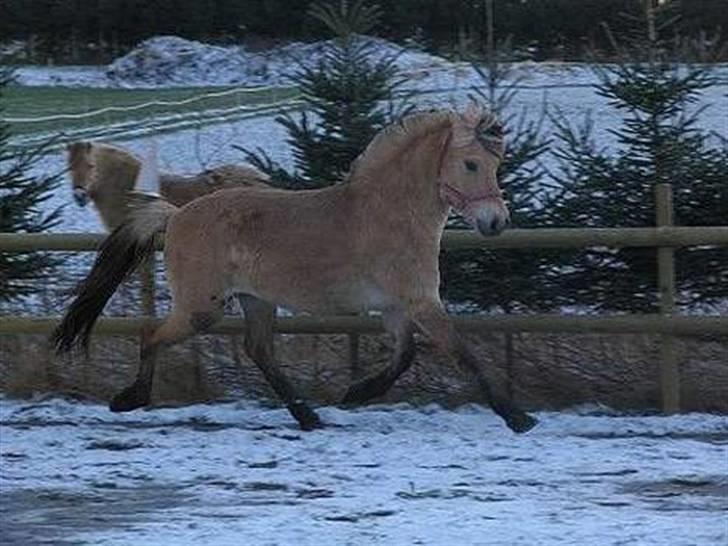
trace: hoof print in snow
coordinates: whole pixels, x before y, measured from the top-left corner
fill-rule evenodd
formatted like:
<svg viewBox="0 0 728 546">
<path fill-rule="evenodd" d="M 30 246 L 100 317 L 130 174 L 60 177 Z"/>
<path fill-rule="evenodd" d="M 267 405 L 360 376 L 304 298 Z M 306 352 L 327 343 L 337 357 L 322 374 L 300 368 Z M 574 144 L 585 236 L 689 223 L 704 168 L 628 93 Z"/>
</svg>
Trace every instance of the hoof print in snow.
<svg viewBox="0 0 728 546">
<path fill-rule="evenodd" d="M 86 446 L 86 449 L 91 450 L 95 449 L 99 450 L 118 451 L 126 451 L 145 447 L 144 443 L 137 441 L 128 441 L 124 442 L 115 440 L 96 440 L 98 441 L 93 441 Z"/>
<path fill-rule="evenodd" d="M 388 517 L 396 514 L 397 512 L 393 510 L 376 510 L 378 511 L 364 512 L 366 513 L 345 514 L 329 516 L 323 518 L 328 521 L 339 522 L 344 522 L 355 523 L 363 519 L 366 519 L 380 517 Z"/>
<path fill-rule="evenodd" d="M 270 469 L 275 468 L 279 465 L 277 460 L 270 460 L 272 461 L 258 462 L 248 462 L 240 461 L 244 464 L 249 468 Z"/>
<path fill-rule="evenodd" d="M 269 482 L 248 482 L 243 485 L 246 490 L 257 491 L 287 491 L 289 488 L 289 486 L 285 484 Z"/>
</svg>

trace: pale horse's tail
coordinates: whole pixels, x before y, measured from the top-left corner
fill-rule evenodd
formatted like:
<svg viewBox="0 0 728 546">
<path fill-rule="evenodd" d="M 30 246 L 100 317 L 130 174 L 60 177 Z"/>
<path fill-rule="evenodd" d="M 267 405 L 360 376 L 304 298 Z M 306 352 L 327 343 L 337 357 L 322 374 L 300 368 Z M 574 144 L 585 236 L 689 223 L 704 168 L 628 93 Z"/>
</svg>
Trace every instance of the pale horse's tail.
<svg viewBox="0 0 728 546">
<path fill-rule="evenodd" d="M 66 312 L 60 324 L 54 331 L 51 339 L 58 353 L 67 352 L 78 344 L 87 347 L 91 331 L 106 304 L 121 283 L 155 250 L 155 235 L 165 232 L 169 218 L 177 212 L 178 208 L 153 193 L 136 192 L 131 195 L 129 202 L 130 211 L 126 218 L 103 242 L 91 271 L 76 289 L 76 296 Z M 156 166 L 156 154 L 149 154 L 154 165 L 142 166 L 140 177 L 158 176 Z M 146 179 L 143 187 L 150 188 Z"/>
</svg>

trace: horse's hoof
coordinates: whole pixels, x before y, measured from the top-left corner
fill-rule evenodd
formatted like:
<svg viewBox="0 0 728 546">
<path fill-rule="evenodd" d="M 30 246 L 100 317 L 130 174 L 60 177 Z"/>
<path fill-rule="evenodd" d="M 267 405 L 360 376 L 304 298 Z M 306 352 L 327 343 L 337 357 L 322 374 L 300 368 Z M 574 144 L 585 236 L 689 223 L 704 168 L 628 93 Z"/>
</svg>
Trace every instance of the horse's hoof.
<svg viewBox="0 0 728 546">
<path fill-rule="evenodd" d="M 341 402 L 342 405 L 351 405 L 362 404 L 381 395 L 387 391 L 386 387 L 383 388 L 380 382 L 372 379 L 365 379 L 349 386 L 347 391 Z"/>
<path fill-rule="evenodd" d="M 299 420 L 299 425 L 302 431 L 309 432 L 318 429 L 322 429 L 327 427 L 314 413 L 314 419 Z"/>
<path fill-rule="evenodd" d="M 519 434 L 527 432 L 537 425 L 539 421 L 535 418 L 524 412 L 514 412 L 506 418 L 506 424 L 510 429 Z"/>
<path fill-rule="evenodd" d="M 350 386 L 345 395 L 341 401 L 341 405 L 354 405 L 362 403 L 369 398 L 362 392 L 361 388 L 357 388 L 356 384 Z"/>
<path fill-rule="evenodd" d="M 140 391 L 140 389 L 134 385 L 126 388 L 115 396 L 114 396 L 109 405 L 109 409 L 113 412 L 126 412 L 149 405 L 150 401 L 149 395 Z"/>
<path fill-rule="evenodd" d="M 324 428 L 324 425 L 316 413 L 306 404 L 302 402 L 299 402 L 288 405 L 289 411 L 296 420 L 303 431 L 311 431 L 320 428 Z"/>
</svg>

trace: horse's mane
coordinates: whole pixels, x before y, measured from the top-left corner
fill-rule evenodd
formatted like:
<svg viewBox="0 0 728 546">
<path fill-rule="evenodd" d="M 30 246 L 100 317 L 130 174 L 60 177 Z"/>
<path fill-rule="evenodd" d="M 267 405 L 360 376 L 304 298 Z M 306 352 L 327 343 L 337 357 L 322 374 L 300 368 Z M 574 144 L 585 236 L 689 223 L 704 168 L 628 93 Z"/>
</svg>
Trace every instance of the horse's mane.
<svg viewBox="0 0 728 546">
<path fill-rule="evenodd" d="M 419 112 L 409 114 L 380 130 L 365 149 L 354 162 L 347 181 L 351 180 L 363 169 L 389 160 L 398 155 L 412 143 L 423 136 L 446 127 L 453 127 L 457 120 L 463 119 L 458 112 L 447 110 Z M 502 131 L 498 123 L 497 116 L 489 110 L 480 110 L 479 118 L 470 121 L 472 138 L 476 138 L 487 147 L 502 145 Z"/>
<path fill-rule="evenodd" d="M 446 111 L 438 111 L 434 112 L 419 112 L 408 115 L 380 130 L 354 162 L 349 179 L 353 177 L 359 169 L 386 161 L 399 154 L 415 140 L 424 135 L 444 127 L 452 122 L 452 112 Z"/>
<path fill-rule="evenodd" d="M 127 149 L 107 143 L 97 142 L 91 142 L 91 158 L 92 160 L 104 155 L 111 156 L 115 156 L 115 159 L 134 166 L 141 167 L 141 160 Z"/>
</svg>

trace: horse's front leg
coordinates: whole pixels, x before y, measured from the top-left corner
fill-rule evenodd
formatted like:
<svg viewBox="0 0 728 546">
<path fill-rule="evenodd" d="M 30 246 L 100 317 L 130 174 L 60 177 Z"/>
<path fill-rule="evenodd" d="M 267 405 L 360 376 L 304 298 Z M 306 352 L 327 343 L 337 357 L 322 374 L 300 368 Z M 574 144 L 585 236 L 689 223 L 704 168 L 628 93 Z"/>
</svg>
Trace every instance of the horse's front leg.
<svg viewBox="0 0 728 546">
<path fill-rule="evenodd" d="M 245 337 L 245 351 L 259 368 L 275 392 L 282 400 L 291 414 L 297 421 L 302 430 L 312 430 L 323 426 L 318 416 L 308 405 L 298 393 L 295 388 L 279 367 L 274 357 L 273 334 L 273 325 L 275 317 L 275 307 L 255 297 L 241 294 L 237 296 L 245 315 L 246 328 Z"/>
<path fill-rule="evenodd" d="M 350 385 L 348 390 L 342 401 L 345 404 L 361 403 L 386 394 L 400 376 L 411 367 L 415 357 L 414 324 L 406 318 L 402 311 L 393 311 L 384 314 L 384 325 L 386 330 L 395 336 L 395 350 L 391 361 L 385 368 Z"/>
<path fill-rule="evenodd" d="M 473 353 L 460 335 L 456 331 L 450 318 L 439 303 L 419 305 L 411 310 L 412 318 L 422 332 L 435 346 L 439 350 L 456 358 L 459 365 L 466 370 L 474 374 L 492 409 L 503 418 L 509 428 L 518 433 L 526 432 L 537 424 L 537 420 L 516 406 L 508 394 L 504 379 L 493 367 L 484 366 Z"/>
</svg>

